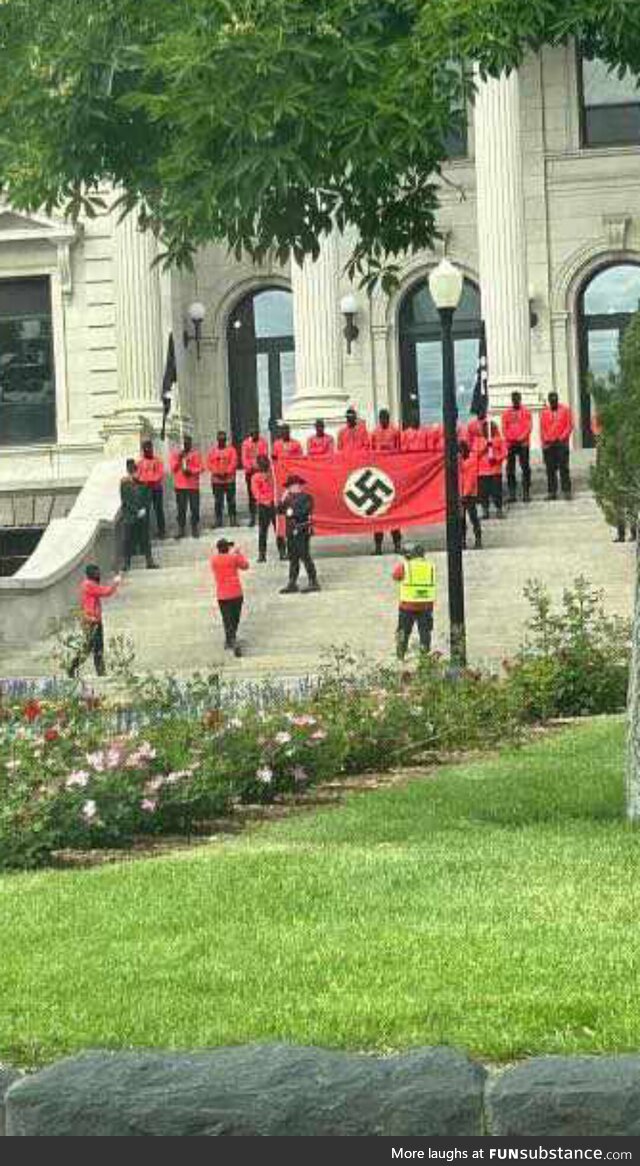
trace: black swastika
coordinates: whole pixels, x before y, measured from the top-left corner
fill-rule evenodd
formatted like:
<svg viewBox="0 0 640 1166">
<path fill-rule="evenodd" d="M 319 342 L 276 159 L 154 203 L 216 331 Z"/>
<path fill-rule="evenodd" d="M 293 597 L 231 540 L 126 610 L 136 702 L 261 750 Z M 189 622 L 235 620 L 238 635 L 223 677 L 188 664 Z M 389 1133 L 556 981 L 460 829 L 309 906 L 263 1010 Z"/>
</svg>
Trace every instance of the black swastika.
<svg viewBox="0 0 640 1166">
<path fill-rule="evenodd" d="M 391 484 L 377 475 L 370 469 L 366 469 L 351 485 L 349 489 L 345 491 L 345 495 L 358 510 L 367 517 L 372 517 L 382 508 L 386 507 L 390 498 L 392 499 L 395 492 Z"/>
</svg>

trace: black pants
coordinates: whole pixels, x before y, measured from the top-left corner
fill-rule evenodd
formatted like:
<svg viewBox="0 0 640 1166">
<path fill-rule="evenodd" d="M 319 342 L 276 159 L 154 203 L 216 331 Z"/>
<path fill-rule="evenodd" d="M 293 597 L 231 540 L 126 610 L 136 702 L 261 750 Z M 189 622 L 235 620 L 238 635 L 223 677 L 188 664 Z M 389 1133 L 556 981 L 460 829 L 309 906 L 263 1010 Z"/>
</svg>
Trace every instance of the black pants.
<svg viewBox="0 0 640 1166">
<path fill-rule="evenodd" d="M 399 659 L 404 659 L 414 625 L 417 625 L 421 647 L 425 652 L 430 650 L 433 625 L 433 613 L 431 609 L 425 609 L 421 611 L 410 611 L 400 608 L 398 614 L 397 643 L 397 654 Z"/>
<path fill-rule="evenodd" d="M 125 567 L 129 568 L 133 554 L 143 554 L 148 566 L 152 561 L 149 528 L 149 518 L 148 513 L 144 517 L 134 522 L 125 522 L 124 527 L 124 559 Z"/>
<path fill-rule="evenodd" d="M 237 633 L 241 617 L 243 602 L 243 597 L 240 596 L 236 598 L 218 601 L 223 623 L 225 634 L 225 645 L 231 647 L 235 645 Z"/>
<path fill-rule="evenodd" d="M 100 676 L 105 675 L 104 652 L 104 641 L 103 624 L 99 623 L 86 624 L 84 644 L 69 666 L 69 674 L 72 678 L 77 675 L 80 666 L 88 656 L 92 654 L 96 673 Z"/>
<path fill-rule="evenodd" d="M 517 443 L 509 446 L 507 460 L 507 482 L 510 501 L 515 501 L 517 484 L 516 473 L 516 463 L 519 462 L 522 476 L 523 500 L 528 500 L 530 493 L 531 478 L 529 445 L 523 443 Z"/>
<path fill-rule="evenodd" d="M 248 501 L 251 525 L 255 525 L 257 513 L 257 504 L 251 488 L 251 484 L 254 471 L 245 473 L 245 480 L 248 498 Z"/>
<path fill-rule="evenodd" d="M 295 586 L 299 577 L 300 565 L 304 565 L 310 585 L 317 583 L 317 572 L 310 553 L 310 535 L 305 533 L 288 533 L 287 538 L 287 548 L 289 560 L 289 586 Z"/>
<path fill-rule="evenodd" d="M 617 523 L 616 529 L 618 541 L 625 541 L 626 533 L 626 522 L 622 520 Z M 635 541 L 637 537 L 637 526 L 632 522 L 629 526 L 630 541 Z"/>
<path fill-rule="evenodd" d="M 274 506 L 268 506 L 260 505 L 257 508 L 258 526 L 258 553 L 260 561 L 266 559 L 268 537 L 268 533 L 270 528 L 276 529 L 276 512 Z M 283 559 L 286 557 L 286 545 L 285 541 L 282 537 L 276 536 L 276 543 L 280 558 Z"/>
<path fill-rule="evenodd" d="M 479 497 L 481 504 L 484 518 L 489 518 L 489 511 L 490 501 L 493 500 L 497 512 L 502 514 L 503 506 L 503 496 L 502 475 L 483 475 L 478 478 L 479 490 Z"/>
<path fill-rule="evenodd" d="M 215 512 L 215 526 L 222 526 L 224 518 L 224 503 L 226 498 L 230 524 L 234 527 L 237 523 L 236 506 L 236 483 L 234 481 L 226 484 L 212 484 Z"/>
<path fill-rule="evenodd" d="M 571 481 L 569 467 L 570 452 L 568 444 L 557 442 L 545 447 L 543 453 L 547 477 L 548 494 L 550 498 L 557 499 L 558 491 L 558 477 L 563 495 L 567 498 L 571 497 Z"/>
<path fill-rule="evenodd" d="M 461 498 L 461 510 L 462 528 L 463 546 L 466 547 L 467 527 L 467 515 L 468 515 L 477 545 L 481 543 L 481 525 L 477 509 L 477 505 L 475 497 L 469 496 Z"/>
<path fill-rule="evenodd" d="M 164 538 L 166 533 L 166 526 L 164 510 L 164 502 L 163 489 L 161 486 L 150 489 L 150 498 L 151 506 L 155 514 L 158 537 Z"/>
<path fill-rule="evenodd" d="M 390 532 L 393 544 L 394 550 L 399 552 L 401 548 L 402 537 L 401 530 L 395 529 Z M 374 532 L 374 543 L 376 551 L 381 552 L 384 538 L 384 532 Z"/>
<path fill-rule="evenodd" d="M 193 534 L 197 534 L 199 529 L 200 515 L 200 494 L 199 490 L 189 490 L 179 489 L 175 491 L 177 507 L 178 526 L 180 534 L 184 534 L 186 526 L 187 508 L 190 508 L 191 528 Z"/>
</svg>

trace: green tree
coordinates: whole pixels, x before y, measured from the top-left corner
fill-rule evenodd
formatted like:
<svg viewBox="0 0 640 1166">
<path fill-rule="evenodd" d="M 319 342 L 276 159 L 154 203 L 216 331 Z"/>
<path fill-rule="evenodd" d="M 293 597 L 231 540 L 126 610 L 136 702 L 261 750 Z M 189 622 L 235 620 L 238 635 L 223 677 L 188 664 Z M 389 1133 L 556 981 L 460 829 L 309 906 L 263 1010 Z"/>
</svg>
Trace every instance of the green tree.
<svg viewBox="0 0 640 1166">
<path fill-rule="evenodd" d="M 610 524 L 625 520 L 637 524 L 640 511 L 640 312 L 626 330 L 621 346 L 619 371 L 605 383 L 594 383 L 593 390 L 601 431 L 598 438 L 597 459 L 592 478 L 595 494 Z M 626 769 L 627 816 L 633 821 L 640 821 L 640 576 L 637 572 L 630 683 L 628 702 L 628 723 Z"/>
<path fill-rule="evenodd" d="M 167 260 L 185 262 L 199 244 L 218 239 L 257 258 L 273 247 L 280 259 L 317 253 L 319 240 L 332 224 L 354 228 L 353 271 L 367 271 L 372 279 L 391 255 L 432 244 L 445 139 L 469 96 L 470 78 L 451 61 L 477 61 L 484 72 L 494 74 L 517 64 L 528 49 L 576 36 L 610 61 L 640 69 L 640 5 L 632 0 L 99 0 L 4 0 L 0 7 L 0 183 L 17 208 L 62 205 L 91 213 L 101 184 L 106 181 L 123 190 L 124 207 L 143 205 L 143 221 L 165 240 Z"/>
</svg>

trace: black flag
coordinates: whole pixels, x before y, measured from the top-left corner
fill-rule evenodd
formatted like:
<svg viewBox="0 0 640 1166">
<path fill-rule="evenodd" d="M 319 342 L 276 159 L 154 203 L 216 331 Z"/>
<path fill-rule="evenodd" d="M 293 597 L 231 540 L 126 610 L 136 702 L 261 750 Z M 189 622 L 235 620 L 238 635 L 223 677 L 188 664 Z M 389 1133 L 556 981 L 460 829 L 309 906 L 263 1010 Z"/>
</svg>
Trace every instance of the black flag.
<svg viewBox="0 0 640 1166">
<path fill-rule="evenodd" d="M 488 367 L 485 324 L 483 320 L 481 327 L 478 364 L 470 411 L 473 414 L 477 416 L 488 411 L 489 400 L 488 391 Z"/>
<path fill-rule="evenodd" d="M 172 398 L 172 389 L 177 380 L 177 373 L 173 332 L 169 336 L 167 354 L 165 368 L 162 381 L 161 396 L 163 407 L 163 415 L 161 433 L 161 439 L 165 440 L 166 424 L 167 418 L 171 410 Z"/>
</svg>

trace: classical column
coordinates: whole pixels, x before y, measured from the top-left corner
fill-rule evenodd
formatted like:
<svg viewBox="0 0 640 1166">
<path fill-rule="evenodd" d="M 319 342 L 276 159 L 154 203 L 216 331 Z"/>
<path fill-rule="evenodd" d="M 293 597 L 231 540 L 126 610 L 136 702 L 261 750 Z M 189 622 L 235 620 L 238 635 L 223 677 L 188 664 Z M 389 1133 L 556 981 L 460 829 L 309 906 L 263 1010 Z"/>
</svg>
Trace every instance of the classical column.
<svg viewBox="0 0 640 1166">
<path fill-rule="evenodd" d="M 479 261 L 483 315 L 486 323 L 490 400 L 498 408 L 506 407 L 514 390 L 521 391 L 525 403 L 537 401 L 531 373 L 529 308 L 520 112 L 519 78 L 515 69 L 510 75 L 484 81 L 477 77 L 477 92 L 475 106 L 475 136 Z"/>
<path fill-rule="evenodd" d="M 306 258 L 301 266 L 292 260 L 291 272 L 293 300 L 296 376 L 296 394 L 287 411 L 286 420 L 294 426 L 310 426 L 317 417 L 324 417 L 328 423 L 342 421 L 348 400 L 342 386 L 341 319 L 339 307 L 339 260 L 337 231 L 323 239 L 318 259 Z"/>
<path fill-rule="evenodd" d="M 142 435 L 151 435 L 160 428 L 162 413 L 160 393 L 168 336 L 163 325 L 162 276 L 159 266 L 152 266 L 158 250 L 156 242 L 151 233 L 139 231 L 136 212 L 132 211 L 114 230 L 114 273 L 116 344 L 118 383 L 118 401 L 115 411 L 104 425 L 104 436 L 108 452 L 137 452 Z"/>
</svg>

